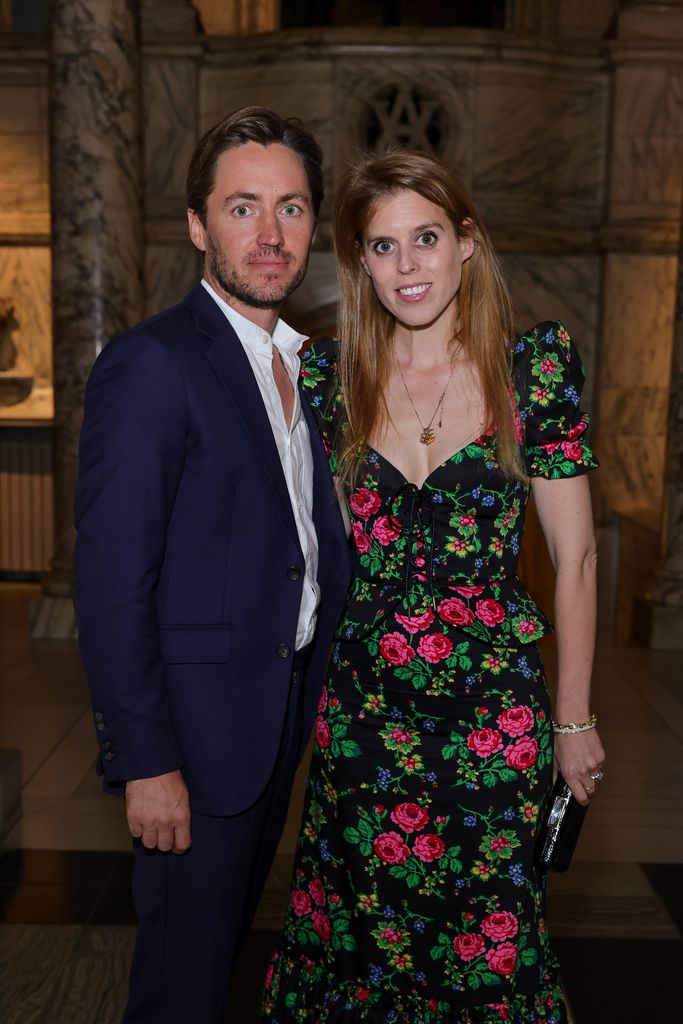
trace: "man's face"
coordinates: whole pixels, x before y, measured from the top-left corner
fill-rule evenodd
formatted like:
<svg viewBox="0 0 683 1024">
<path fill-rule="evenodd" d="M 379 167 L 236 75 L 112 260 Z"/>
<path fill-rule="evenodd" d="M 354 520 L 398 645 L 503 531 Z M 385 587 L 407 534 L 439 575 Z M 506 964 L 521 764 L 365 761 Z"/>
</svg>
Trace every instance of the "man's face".
<svg viewBox="0 0 683 1024">
<path fill-rule="evenodd" d="M 195 211 L 188 211 L 190 234 L 195 246 L 205 253 L 205 277 L 218 293 L 241 314 L 269 329 L 281 303 L 299 285 L 305 274 L 315 223 L 307 177 L 300 156 L 281 144 L 265 146 L 250 142 L 222 154 L 217 163 L 215 184 L 207 203 L 206 225 L 202 224 Z"/>
</svg>

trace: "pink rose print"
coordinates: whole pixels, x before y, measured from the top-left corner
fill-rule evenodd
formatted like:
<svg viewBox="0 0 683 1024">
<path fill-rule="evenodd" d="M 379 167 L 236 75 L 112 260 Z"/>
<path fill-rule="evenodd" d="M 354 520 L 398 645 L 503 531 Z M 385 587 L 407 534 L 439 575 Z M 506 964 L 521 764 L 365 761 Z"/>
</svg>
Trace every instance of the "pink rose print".
<svg viewBox="0 0 683 1024">
<path fill-rule="evenodd" d="M 445 850 L 445 844 L 442 838 L 436 834 L 425 834 L 417 836 L 413 844 L 413 854 L 419 858 L 422 862 L 430 862 L 441 858 Z"/>
<path fill-rule="evenodd" d="M 566 438 L 568 442 L 575 440 L 583 434 L 587 428 L 588 425 L 586 420 L 581 420 L 567 432 Z"/>
<path fill-rule="evenodd" d="M 352 511 L 356 516 L 365 520 L 377 512 L 381 505 L 381 500 L 377 494 L 365 488 L 360 488 L 351 495 L 349 499 L 349 504 Z"/>
<path fill-rule="evenodd" d="M 485 943 L 483 937 L 479 934 L 469 933 L 457 935 L 453 941 L 453 947 L 454 951 L 463 961 L 468 962 L 482 955 L 485 950 Z"/>
<path fill-rule="evenodd" d="M 487 728 L 482 728 L 471 732 L 467 741 L 468 748 L 473 751 L 479 756 L 483 758 L 496 753 L 502 749 L 503 745 L 502 735 L 499 731 Z"/>
<path fill-rule="evenodd" d="M 453 645 L 451 640 L 443 634 L 429 634 L 421 637 L 417 648 L 418 654 L 431 663 L 436 663 L 447 657 L 450 653 Z"/>
<path fill-rule="evenodd" d="M 524 736 L 507 747 L 505 753 L 505 759 L 508 766 L 520 770 L 528 768 L 536 762 L 538 755 L 538 742 L 533 738 L 528 736 Z"/>
<path fill-rule="evenodd" d="M 457 597 L 455 598 L 446 598 L 438 605 L 438 614 L 443 621 L 456 625 L 470 625 L 474 620 L 475 616 L 473 611 L 467 607 L 464 601 Z"/>
<path fill-rule="evenodd" d="M 366 554 L 371 550 L 372 542 L 370 538 L 366 533 L 359 521 L 352 524 L 352 528 L 355 544 L 360 555 Z"/>
<path fill-rule="evenodd" d="M 325 906 L 326 902 L 326 895 L 320 879 L 315 878 L 311 880 L 308 887 L 310 894 L 315 904 L 319 907 Z"/>
<path fill-rule="evenodd" d="M 419 631 L 427 629 L 431 625 L 434 620 L 434 612 L 428 608 L 425 612 L 418 616 L 406 616 L 396 613 L 394 617 L 399 623 L 409 634 L 413 635 Z"/>
<path fill-rule="evenodd" d="M 496 942 L 512 938 L 518 933 L 518 923 L 516 917 L 511 913 L 507 911 L 489 913 L 482 923 L 481 928 L 482 932 L 491 939 Z"/>
<path fill-rule="evenodd" d="M 450 588 L 463 597 L 469 598 L 467 597 L 479 596 L 485 589 L 483 585 L 477 585 L 472 584 L 466 585 L 455 586 Z"/>
<path fill-rule="evenodd" d="M 510 708 L 501 713 L 497 719 L 497 723 L 500 729 L 505 733 L 513 737 L 517 737 L 532 729 L 534 724 L 534 716 L 531 708 L 525 705 Z"/>
<path fill-rule="evenodd" d="M 380 641 L 380 653 L 385 660 L 390 664 L 395 665 L 408 665 L 415 655 L 415 653 L 408 643 L 405 637 L 400 632 L 386 633 Z"/>
<path fill-rule="evenodd" d="M 309 913 L 312 907 L 311 899 L 308 893 L 307 893 L 302 890 L 293 890 L 291 894 L 291 906 L 297 916 L 302 916 Z"/>
<path fill-rule="evenodd" d="M 565 441 L 561 443 L 562 451 L 568 459 L 575 462 L 579 461 L 582 455 L 582 445 L 577 441 Z"/>
<path fill-rule="evenodd" d="M 504 1004 L 486 1004 L 487 1008 L 498 1011 L 499 1017 L 501 1021 L 505 1022 L 509 1020 L 509 1007 Z"/>
<path fill-rule="evenodd" d="M 393 542 L 400 536 L 401 530 L 400 524 L 392 517 L 384 515 L 377 518 L 373 524 L 371 532 L 373 537 L 375 537 L 382 546 L 386 546 Z"/>
<path fill-rule="evenodd" d="M 266 990 L 269 990 L 272 982 L 273 975 L 274 975 L 275 966 L 272 962 L 268 968 L 266 974 L 265 982 L 265 986 Z"/>
<path fill-rule="evenodd" d="M 320 696 L 317 710 L 319 714 L 320 714 L 326 710 L 327 704 L 328 695 L 326 686 L 324 685 Z"/>
<path fill-rule="evenodd" d="M 511 975 L 515 969 L 517 958 L 517 947 L 512 943 L 506 942 L 489 950 L 486 954 L 486 959 L 491 970 L 500 975 Z"/>
<path fill-rule="evenodd" d="M 401 803 L 395 807 L 390 816 L 392 820 L 396 824 L 407 833 L 418 831 L 425 827 L 429 819 L 429 815 L 425 809 L 414 803 Z"/>
<path fill-rule="evenodd" d="M 316 735 L 316 741 L 320 749 L 327 749 L 330 745 L 330 732 L 328 724 L 323 718 L 319 716 L 316 721 L 315 733 Z"/>
<path fill-rule="evenodd" d="M 312 917 L 311 917 L 314 929 L 323 942 L 327 942 L 331 937 L 332 931 L 329 919 L 326 914 L 319 910 L 313 912 Z"/>
<path fill-rule="evenodd" d="M 379 834 L 375 840 L 373 845 L 375 854 L 386 863 L 391 864 L 403 864 L 410 854 L 410 850 L 399 833 L 393 832 Z"/>
<path fill-rule="evenodd" d="M 540 446 L 543 450 L 549 454 L 551 454 L 555 451 L 560 447 L 560 441 L 550 441 L 548 442 L 542 442 Z"/>
<path fill-rule="evenodd" d="M 492 627 L 503 621 L 505 617 L 505 611 L 502 605 L 493 599 L 485 599 L 476 602 L 476 616 L 487 626 Z"/>
</svg>

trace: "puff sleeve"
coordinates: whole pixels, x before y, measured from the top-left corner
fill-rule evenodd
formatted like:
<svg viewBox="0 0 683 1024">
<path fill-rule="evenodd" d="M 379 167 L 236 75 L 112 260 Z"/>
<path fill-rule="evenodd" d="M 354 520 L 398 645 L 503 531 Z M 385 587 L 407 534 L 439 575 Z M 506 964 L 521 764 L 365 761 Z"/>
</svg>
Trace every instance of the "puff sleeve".
<svg viewBox="0 0 683 1024">
<path fill-rule="evenodd" d="M 581 411 L 580 400 L 585 374 L 579 355 L 563 325 L 558 320 L 539 324 L 519 338 L 513 355 L 513 377 L 520 419 L 525 468 L 529 475 L 552 479 L 572 477 L 583 474 L 599 466 L 586 440 L 590 420 L 588 414 Z"/>
<path fill-rule="evenodd" d="M 316 418 L 323 440 L 331 471 L 334 475 L 337 470 L 337 459 L 335 449 L 335 442 L 343 410 L 343 400 L 339 386 L 337 367 L 337 356 L 338 346 L 337 339 L 330 337 L 323 337 L 316 340 L 302 357 L 300 379 L 303 398 L 310 406 Z"/>
</svg>

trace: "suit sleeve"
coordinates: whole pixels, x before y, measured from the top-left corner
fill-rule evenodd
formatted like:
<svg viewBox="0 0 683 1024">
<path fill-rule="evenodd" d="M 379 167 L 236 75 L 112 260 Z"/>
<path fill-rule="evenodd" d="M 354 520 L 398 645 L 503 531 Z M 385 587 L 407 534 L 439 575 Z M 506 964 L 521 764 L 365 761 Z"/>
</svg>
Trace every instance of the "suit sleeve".
<svg viewBox="0 0 683 1024">
<path fill-rule="evenodd" d="M 188 428 L 187 403 L 183 379 L 173 353 L 140 329 L 121 336 L 110 343 L 95 364 L 87 386 L 80 449 L 80 475 L 76 493 L 75 602 L 81 650 L 91 692 L 102 769 L 109 787 L 130 779 L 155 776 L 182 767 L 182 757 L 166 693 L 157 622 L 157 593 L 167 528 L 184 463 Z"/>
</svg>

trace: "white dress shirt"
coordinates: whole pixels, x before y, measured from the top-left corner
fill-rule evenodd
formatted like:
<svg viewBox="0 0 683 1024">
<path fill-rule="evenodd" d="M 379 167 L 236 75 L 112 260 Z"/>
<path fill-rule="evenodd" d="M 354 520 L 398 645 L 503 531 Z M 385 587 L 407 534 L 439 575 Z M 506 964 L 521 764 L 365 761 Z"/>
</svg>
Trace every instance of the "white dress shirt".
<svg viewBox="0 0 683 1024">
<path fill-rule="evenodd" d="M 297 385 L 300 367 L 298 352 L 307 337 L 297 333 L 282 320 L 278 320 L 272 336 L 229 306 L 206 281 L 201 283 L 223 312 L 235 331 L 249 360 L 265 406 L 282 465 L 305 564 L 305 576 L 296 634 L 297 651 L 312 641 L 315 628 L 316 611 L 320 598 L 320 590 L 317 582 L 318 560 L 318 541 L 312 517 L 313 493 L 313 464 L 309 431 L 303 414 Z M 280 397 L 272 370 L 274 347 L 278 349 L 294 390 L 294 401 L 291 425 L 287 427 Z"/>
</svg>

